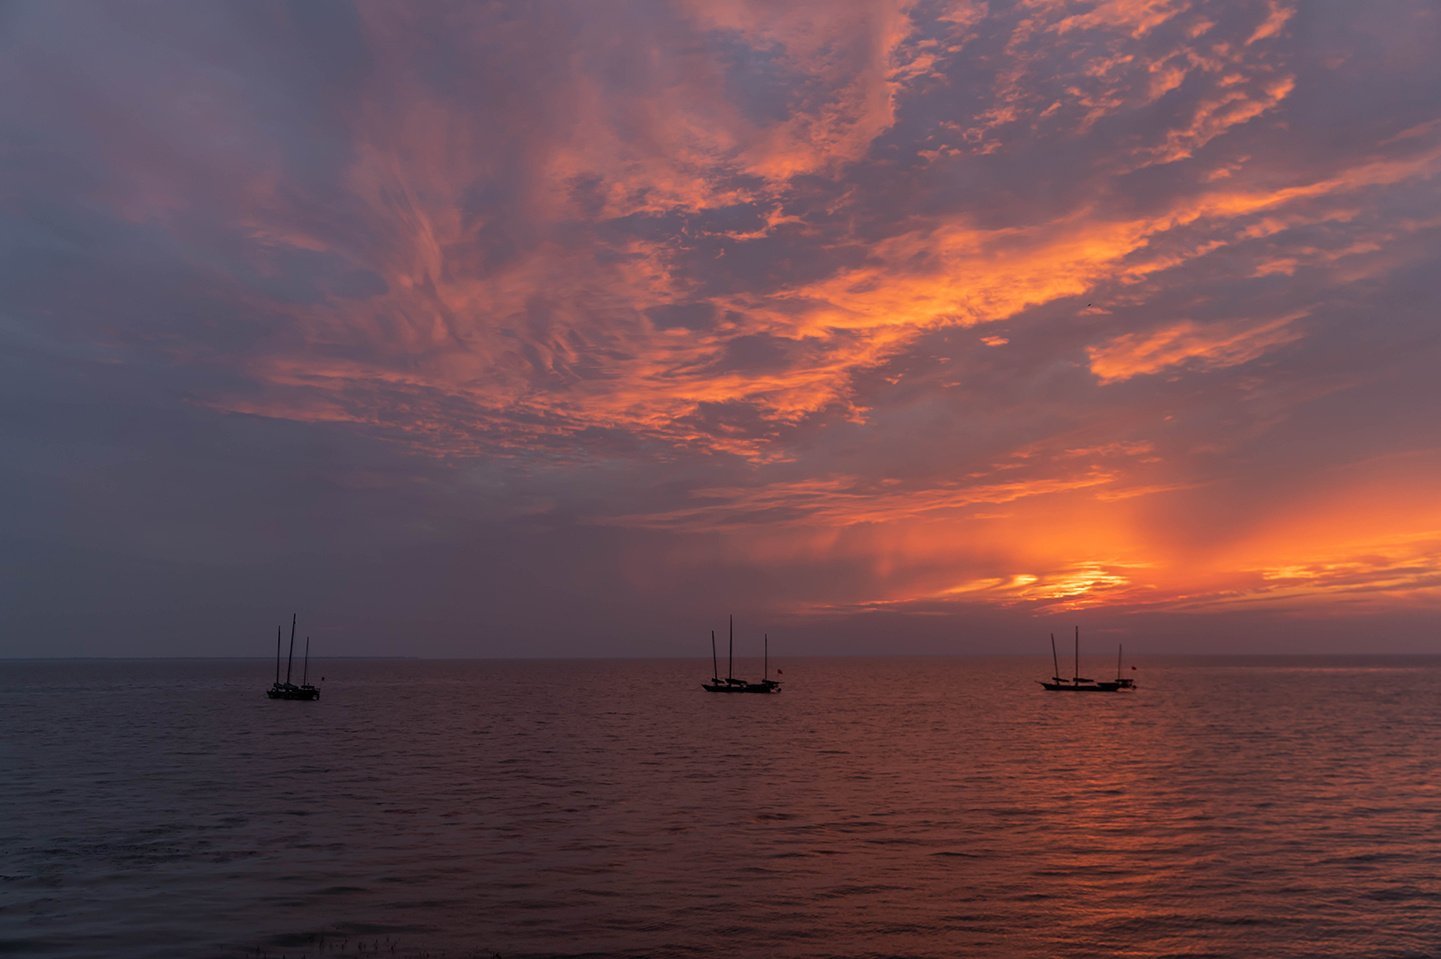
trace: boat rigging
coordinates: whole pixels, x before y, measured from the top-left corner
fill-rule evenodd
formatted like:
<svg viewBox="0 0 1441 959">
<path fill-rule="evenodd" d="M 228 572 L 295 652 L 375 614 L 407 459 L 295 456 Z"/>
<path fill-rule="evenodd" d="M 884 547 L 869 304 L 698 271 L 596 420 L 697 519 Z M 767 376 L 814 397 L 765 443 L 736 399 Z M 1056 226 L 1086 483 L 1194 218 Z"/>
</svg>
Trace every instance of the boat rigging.
<svg viewBox="0 0 1441 959">
<path fill-rule="evenodd" d="M 773 681 L 768 679 L 768 634 L 764 634 L 765 649 L 763 679 L 759 682 L 751 682 L 735 677 L 733 673 L 733 644 L 734 638 L 733 615 L 729 620 L 728 675 L 723 681 L 718 674 L 718 660 L 716 652 L 715 633 L 711 633 L 713 657 L 713 678 L 711 682 L 702 684 L 704 689 L 711 692 L 771 693 L 777 693 L 781 691 L 779 680 Z"/>
<path fill-rule="evenodd" d="M 1050 682 L 1038 681 L 1047 691 L 1115 692 L 1123 689 L 1132 691 L 1136 688 L 1134 679 L 1122 678 L 1121 671 L 1121 653 L 1118 645 L 1117 677 L 1115 681 L 1100 681 L 1079 676 L 1079 627 L 1076 626 L 1073 676 L 1069 680 L 1060 676 L 1054 634 L 1050 634 L 1053 656 L 1053 675 Z"/>
<path fill-rule="evenodd" d="M 281 638 L 281 627 L 277 628 L 276 676 L 272 687 L 265 691 L 269 699 L 301 700 L 319 700 L 320 690 L 308 682 L 308 656 L 310 639 L 307 635 L 304 659 L 302 684 L 298 686 L 291 683 L 297 614 L 293 614 L 289 654 L 287 658 L 286 677 L 284 684 L 280 682 L 279 673 Z"/>
</svg>

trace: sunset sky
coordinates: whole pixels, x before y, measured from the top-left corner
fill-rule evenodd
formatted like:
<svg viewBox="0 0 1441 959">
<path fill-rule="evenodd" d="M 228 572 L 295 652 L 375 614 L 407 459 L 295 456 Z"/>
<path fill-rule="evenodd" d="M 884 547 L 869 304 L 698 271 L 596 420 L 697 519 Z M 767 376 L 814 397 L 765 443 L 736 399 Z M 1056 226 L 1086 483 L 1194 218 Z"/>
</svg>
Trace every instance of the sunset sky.
<svg viewBox="0 0 1441 959">
<path fill-rule="evenodd" d="M 1191 652 L 1441 651 L 1441 8 L 1429 1 L 1147 0 L 972 2 L 615 2 L 595 3 L 28 3 L 0 9 L 0 655 L 268 655 L 271 631 L 292 613 L 327 655 L 702 655 L 733 611 L 742 648 L 800 655 L 1005 652 L 1049 657 L 1047 636 L 1080 627 L 1096 651 Z"/>
</svg>

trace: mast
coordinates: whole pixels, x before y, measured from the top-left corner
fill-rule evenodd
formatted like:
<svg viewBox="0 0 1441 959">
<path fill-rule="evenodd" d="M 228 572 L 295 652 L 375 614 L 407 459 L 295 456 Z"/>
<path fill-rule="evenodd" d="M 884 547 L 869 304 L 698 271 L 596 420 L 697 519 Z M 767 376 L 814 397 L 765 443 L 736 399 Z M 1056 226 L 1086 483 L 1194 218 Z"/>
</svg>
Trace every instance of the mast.
<svg viewBox="0 0 1441 959">
<path fill-rule="evenodd" d="M 1120 681 L 1122 676 L 1122 644 L 1118 644 L 1117 676 L 1117 680 Z"/>
<path fill-rule="evenodd" d="M 1059 669 L 1054 633 L 1051 633 L 1051 642 L 1053 654 L 1053 678 L 1058 682 L 1062 680 L 1059 674 Z"/>
<path fill-rule="evenodd" d="M 281 643 L 281 634 L 282 628 L 279 624 L 277 627 L 277 650 L 276 663 L 275 684 L 279 686 L 279 666 Z"/>
<path fill-rule="evenodd" d="M 308 676 L 308 652 L 310 639 L 307 635 L 303 673 L 302 685 L 306 684 Z"/>
<path fill-rule="evenodd" d="M 729 618 L 729 623 L 730 627 L 729 632 L 728 665 L 728 681 L 733 678 L 733 613 Z"/>
<path fill-rule="evenodd" d="M 1077 624 L 1075 628 L 1075 657 L 1074 680 L 1078 682 L 1080 678 L 1079 675 L 1079 628 Z"/>
<path fill-rule="evenodd" d="M 768 634 L 764 634 L 764 640 L 763 681 L 768 679 Z"/>
<path fill-rule="evenodd" d="M 716 642 L 714 629 L 711 633 L 713 657 L 713 683 L 719 683 L 718 672 L 718 661 L 716 651 Z"/>
<path fill-rule="evenodd" d="M 292 633 L 290 641 L 289 654 L 287 660 L 286 684 L 290 685 L 293 660 L 293 650 L 295 637 L 296 615 L 298 614 L 293 614 L 292 629 Z"/>
</svg>

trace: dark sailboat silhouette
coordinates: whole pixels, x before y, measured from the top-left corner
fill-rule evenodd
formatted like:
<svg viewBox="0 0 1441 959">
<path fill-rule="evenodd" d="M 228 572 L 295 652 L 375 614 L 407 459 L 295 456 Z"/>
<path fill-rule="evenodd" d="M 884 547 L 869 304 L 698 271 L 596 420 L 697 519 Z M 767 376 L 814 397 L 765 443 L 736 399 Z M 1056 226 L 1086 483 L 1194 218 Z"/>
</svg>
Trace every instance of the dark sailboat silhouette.
<svg viewBox="0 0 1441 959">
<path fill-rule="evenodd" d="M 1123 689 L 1135 689 L 1134 680 L 1122 680 L 1120 676 L 1120 660 L 1118 651 L 1118 676 L 1116 681 L 1100 681 L 1079 676 L 1079 628 L 1077 625 L 1075 639 L 1075 665 L 1072 679 L 1066 679 L 1060 676 L 1055 644 L 1054 634 L 1050 634 L 1053 654 L 1053 676 L 1051 682 L 1038 681 L 1047 691 L 1078 691 L 1113 692 Z"/>
<path fill-rule="evenodd" d="M 266 691 L 267 697 L 273 699 L 300 700 L 319 700 L 320 690 L 308 683 L 308 661 L 309 637 L 306 638 L 306 645 L 302 683 L 299 687 L 291 683 L 296 623 L 297 615 L 293 614 L 289 654 L 287 658 L 286 681 L 281 683 L 279 677 L 279 667 L 281 636 L 279 626 L 277 632 L 276 678 L 271 688 Z"/>
<path fill-rule="evenodd" d="M 765 635 L 765 664 L 762 682 L 754 683 L 734 677 L 733 672 L 733 615 L 729 622 L 730 627 L 728 655 L 728 676 L 723 680 L 718 677 L 718 660 L 716 655 L 715 634 L 712 630 L 713 664 L 713 678 L 711 682 L 702 684 L 704 689 L 711 692 L 768 693 L 780 693 L 780 682 L 768 680 L 768 634 Z"/>
</svg>

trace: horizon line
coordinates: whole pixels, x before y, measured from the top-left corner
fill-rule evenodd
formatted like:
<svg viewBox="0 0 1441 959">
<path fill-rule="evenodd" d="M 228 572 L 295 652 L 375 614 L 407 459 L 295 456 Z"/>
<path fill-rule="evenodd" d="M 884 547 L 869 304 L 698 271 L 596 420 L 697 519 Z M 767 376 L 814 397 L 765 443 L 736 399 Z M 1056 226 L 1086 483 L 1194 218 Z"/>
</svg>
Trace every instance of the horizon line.
<svg viewBox="0 0 1441 959">
<path fill-rule="evenodd" d="M 309 658 L 319 661 L 477 661 L 538 661 L 581 662 L 615 660 L 705 660 L 702 656 L 645 655 L 555 656 L 434 656 L 412 655 L 341 655 Z M 1441 660 L 1441 651 L 1431 652 L 1248 652 L 1244 653 L 1180 652 L 1141 654 L 1143 659 L 1172 659 L 1181 658 L 1226 659 L 1383 658 L 1394 659 L 1413 658 Z M 274 657 L 236 656 L 82 656 L 14 657 L 0 655 L 0 663 L 53 662 L 271 662 Z M 1032 654 L 955 652 L 894 654 L 851 653 L 836 655 L 785 655 L 786 660 L 852 659 L 925 659 L 1042 658 Z M 737 657 L 737 659 L 762 658 L 754 656 Z"/>
</svg>

